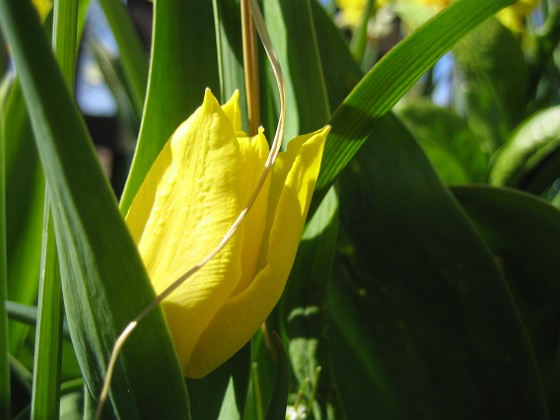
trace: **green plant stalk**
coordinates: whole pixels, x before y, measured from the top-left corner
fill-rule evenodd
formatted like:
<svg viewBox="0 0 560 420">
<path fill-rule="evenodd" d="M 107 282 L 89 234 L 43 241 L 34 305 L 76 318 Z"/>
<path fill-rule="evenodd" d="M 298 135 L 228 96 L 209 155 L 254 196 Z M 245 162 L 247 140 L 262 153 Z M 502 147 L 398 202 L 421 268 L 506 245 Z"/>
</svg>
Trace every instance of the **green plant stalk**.
<svg viewBox="0 0 560 420">
<path fill-rule="evenodd" d="M 59 265 L 54 232 L 54 228 L 50 214 L 50 204 L 47 192 L 45 199 L 45 223 L 39 294 L 39 314 L 37 322 L 37 327 L 32 395 L 31 418 L 35 419 L 48 418 L 58 418 L 59 412 L 61 364 L 62 354 L 63 307 Z"/>
<path fill-rule="evenodd" d="M 5 156 L 3 132 L 2 126 L 0 124 L 0 418 L 5 418 L 7 419 L 11 417 L 10 408 L 10 374 L 9 363 L 8 340 L 8 318 L 6 305 L 7 299 L 7 258 L 6 235 L 6 193 L 5 170 Z M 0 110 L 3 114 L 3 103 L 0 103 Z M 0 100 L 6 96 L 0 93 Z"/>
<path fill-rule="evenodd" d="M 255 26 L 250 12 L 248 0 L 241 0 L 240 4 L 241 12 L 242 37 L 245 86 L 247 102 L 247 109 L 249 124 L 249 135 L 256 135 L 260 124 L 259 83 L 259 71 L 257 51 L 257 36 Z"/>
<path fill-rule="evenodd" d="M 351 52 L 357 62 L 361 65 L 364 59 L 364 56 L 368 39 L 368 23 L 373 11 L 373 7 L 375 3 L 375 0 L 368 0 L 366 7 L 364 9 L 361 19 L 360 24 L 354 33 L 351 40 L 350 47 Z"/>
<path fill-rule="evenodd" d="M 59 414 L 60 386 L 62 351 L 63 309 L 61 279 L 53 224 L 50 212 L 50 203 L 48 190 L 45 195 L 45 210 L 38 307 L 38 316 L 34 360 L 32 398 L 31 412 L 32 418 L 57 418 Z M 75 74 L 77 54 L 78 0 L 55 0 L 54 5 L 54 11 L 52 41 L 54 52 L 62 72 L 63 77 L 70 92 L 74 92 Z"/>
<path fill-rule="evenodd" d="M 258 363 L 253 362 L 251 366 L 251 376 L 253 388 L 254 396 L 254 401 L 257 420 L 264 420 L 264 416 L 262 404 L 262 400 L 260 383 L 259 376 L 258 367 Z"/>
<path fill-rule="evenodd" d="M 77 55 L 78 0 L 55 0 L 53 14 L 53 27 L 52 40 L 54 52 L 68 87 L 72 93 L 74 90 L 75 74 Z"/>
</svg>

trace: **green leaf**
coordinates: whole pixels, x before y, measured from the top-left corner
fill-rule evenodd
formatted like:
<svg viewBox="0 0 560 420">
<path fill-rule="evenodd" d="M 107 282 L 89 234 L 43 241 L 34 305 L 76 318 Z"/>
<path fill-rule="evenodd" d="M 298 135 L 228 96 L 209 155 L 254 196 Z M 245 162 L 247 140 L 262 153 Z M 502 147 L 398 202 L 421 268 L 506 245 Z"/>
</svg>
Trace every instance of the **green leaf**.
<svg viewBox="0 0 560 420">
<path fill-rule="evenodd" d="M 533 196 L 513 190 L 480 186 L 453 187 L 453 193 L 476 226 L 479 232 L 493 252 L 506 279 L 527 330 L 538 364 L 545 389 L 551 418 L 557 418 L 560 414 L 560 404 L 557 397 L 560 392 L 560 344 L 558 334 L 560 330 L 560 284 L 557 274 L 560 270 L 560 211 L 549 204 Z"/>
<path fill-rule="evenodd" d="M 53 32 L 53 47 L 54 53 L 59 63 L 65 81 L 72 91 L 75 83 L 75 79 L 77 56 L 78 50 L 77 45 L 78 31 L 78 0 L 71 0 L 60 3 L 58 2 L 54 3 Z"/>
<path fill-rule="evenodd" d="M 0 31 L 0 75 L 5 75 L 8 68 L 8 62 L 9 64 L 7 48 L 4 39 Z"/>
<path fill-rule="evenodd" d="M 9 355 L 9 339 L 7 306 L 8 288 L 7 250 L 6 217 L 6 176 L 5 153 L 5 138 L 3 135 L 3 128 L 2 119 L 0 118 L 0 418 L 11 418 L 10 399 L 11 399 L 10 384 Z M 4 114 L 4 110 L 8 89 L 8 80 L 6 77 L 0 85 L 0 117 Z"/>
<path fill-rule="evenodd" d="M 215 33 L 213 26 L 212 2 L 208 1 L 156 1 L 154 5 L 154 21 L 151 59 L 147 95 L 136 152 L 120 205 L 122 214 L 126 214 L 131 203 L 146 174 L 165 143 L 178 126 L 202 103 L 205 88 L 209 87 L 219 93 L 219 85 Z"/>
<path fill-rule="evenodd" d="M 127 11 L 125 6 L 121 0 L 100 0 L 100 4 L 106 17 L 118 47 L 119 53 L 123 64 L 124 72 L 130 88 L 133 105 L 137 115 L 141 116 L 146 94 L 146 84 L 148 77 L 148 62 L 146 53 L 130 16 Z"/>
<path fill-rule="evenodd" d="M 249 386 L 247 397 L 247 402 L 243 418 L 249 420 L 264 420 L 264 415 L 266 408 L 266 402 L 272 398 L 274 380 L 275 376 L 275 365 L 271 351 L 271 339 L 267 335 L 270 330 L 270 321 L 275 319 L 273 313 L 267 320 L 266 328 L 258 330 L 251 342 L 252 361 L 251 368 L 251 380 Z"/>
<path fill-rule="evenodd" d="M 36 342 L 34 354 L 31 411 L 31 418 L 55 418 L 59 417 L 60 393 L 60 382 L 62 359 L 62 338 L 64 313 L 63 309 L 62 292 L 58 256 L 55 240 L 54 228 L 50 213 L 48 193 L 45 197 L 44 228 L 38 305 L 39 311 L 36 334 Z M 77 56 L 78 0 L 54 3 L 53 35 L 52 40 L 54 53 L 61 69 L 65 82 L 70 91 L 74 93 L 75 75 Z"/>
<path fill-rule="evenodd" d="M 8 222 L 7 231 L 8 285 L 8 300 L 28 305 L 35 305 L 37 300 L 44 206 L 44 177 L 37 154 L 35 143 L 20 84 L 17 80 L 13 85 L 3 117 L 3 135 L 6 140 L 6 195 L 7 203 L 6 214 Z M 9 326 L 10 340 L 10 351 L 16 356 L 29 330 L 26 326 L 11 322 Z"/>
<path fill-rule="evenodd" d="M 279 307 L 280 318 L 284 320 L 286 332 L 289 339 L 289 351 L 293 372 L 297 382 L 294 386 L 296 391 L 302 391 L 300 404 L 308 408 L 313 407 L 313 415 L 315 419 L 327 418 L 327 403 L 331 391 L 326 383 L 317 383 L 317 372 L 328 369 L 327 351 L 328 343 L 325 339 L 323 328 L 326 317 L 325 307 L 327 282 L 330 276 L 337 243 L 338 227 L 338 199 L 333 187 L 307 224 L 303 234 L 294 265 Z"/>
<path fill-rule="evenodd" d="M 272 342 L 275 354 L 276 369 L 271 399 L 269 401 L 265 417 L 266 420 L 285 420 L 288 393 L 290 369 L 290 363 L 279 335 L 273 331 L 272 334 Z"/>
<path fill-rule="evenodd" d="M 7 237 L 8 251 L 8 259 L 9 299 L 28 305 L 35 305 L 37 297 L 43 221 L 45 180 L 40 165 L 27 111 L 17 77 L 14 83 L 3 116 L 3 134 L 8 140 L 6 144 L 7 205 L 8 231 Z M 11 353 L 17 356 L 28 331 L 27 326 L 9 323 Z M 76 52 L 71 46 L 77 44 L 72 38 L 63 34 L 58 37 L 61 44 L 59 54 L 63 60 L 72 64 L 68 67 L 73 69 Z M 78 11 L 78 36 L 81 35 L 86 15 L 84 11 L 88 8 L 90 0 L 80 0 Z M 52 21 L 52 15 L 48 16 L 43 25 L 50 32 Z M 65 72 L 65 79 L 71 82 L 73 76 L 70 70 Z M 64 7 L 72 9 L 71 2 L 63 2 Z M 59 22 L 66 26 L 65 19 L 59 15 Z M 74 12 L 70 9 L 70 16 L 75 17 Z"/>
<path fill-rule="evenodd" d="M 50 194 L 60 262 L 66 312 L 75 348 L 89 392 L 98 397 L 109 356 L 116 337 L 126 325 L 153 299 L 154 295 L 136 248 L 119 213 L 116 201 L 105 178 L 78 112 L 69 94 L 33 8 L 30 3 L 17 0 L 0 0 L 0 23 L 10 46 L 26 102 L 31 105 L 29 111 Z M 112 383 L 110 396 L 116 416 L 137 417 L 172 417 L 189 418 L 187 397 L 180 370 L 161 310 L 157 308 L 142 322 L 121 351 Z"/>
<path fill-rule="evenodd" d="M 340 199 L 341 231 L 346 237 L 339 260 L 339 273 L 333 280 L 329 290 L 333 375 L 344 412 L 348 418 L 359 418 L 361 413 L 382 418 L 468 419 L 473 418 L 547 418 L 542 388 L 531 350 L 507 286 L 486 247 L 460 208 L 440 182 L 420 149 L 395 117 L 386 117 L 386 121 L 373 132 L 360 153 L 340 179 Z"/>
<path fill-rule="evenodd" d="M 458 45 L 453 51 L 456 61 L 456 66 L 458 85 L 456 90 L 465 106 L 464 111 L 474 132 L 483 139 L 483 143 L 486 152 L 492 152 L 504 142 L 508 134 L 522 119 L 526 109 L 528 93 L 528 71 L 519 42 L 497 19 L 491 18 Z"/>
<path fill-rule="evenodd" d="M 542 193 L 558 176 L 558 164 L 560 157 L 560 106 L 554 106 L 533 115 L 522 123 L 515 131 L 505 145 L 496 153 L 495 160 L 490 173 L 490 183 L 497 186 L 511 186 L 516 187 L 537 193 Z"/>
<path fill-rule="evenodd" d="M 187 385 L 189 391 L 191 415 L 193 420 L 206 420 L 222 418 L 233 420 L 243 418 L 247 393 L 251 357 L 250 344 L 248 344 L 225 363 L 205 377 L 200 379 L 186 379 Z"/>
<path fill-rule="evenodd" d="M 264 2 L 264 13 L 271 39 L 279 57 L 286 84 L 286 100 L 287 104 L 285 132 L 285 139 L 290 140 L 298 135 L 316 130 L 325 125 L 330 114 L 312 16 L 311 9 L 311 0 L 277 0 Z"/>
<path fill-rule="evenodd" d="M 326 89 L 331 110 L 337 109 L 342 102 L 363 76 L 360 68 L 352 56 L 345 41 L 338 29 L 333 23 L 332 19 L 327 14 L 322 6 L 316 1 L 312 1 L 311 5 L 319 51 L 319 55 L 321 60 Z"/>
<path fill-rule="evenodd" d="M 220 102 L 225 103 L 237 89 L 240 93 L 239 102 L 241 110 L 246 110 L 246 98 L 243 65 L 243 60 L 241 26 L 240 5 L 238 0 L 213 0 L 214 16 L 214 23 L 216 30 L 216 38 L 218 54 L 218 61 L 220 80 Z M 242 127 L 248 127 L 247 115 L 244 111 L 242 114 Z"/>
<path fill-rule="evenodd" d="M 455 2 L 392 49 L 364 78 L 332 116 L 329 122 L 333 128 L 325 147 L 323 163 L 314 198 L 314 207 L 318 204 L 336 177 L 359 149 L 378 122 L 431 66 L 469 32 L 501 8 L 513 2 L 510 0 L 460 0 Z"/>
<path fill-rule="evenodd" d="M 359 25 L 354 32 L 350 44 L 350 49 L 357 63 L 362 63 L 364 58 L 369 37 L 368 32 L 370 20 L 374 9 L 375 0 L 368 0 L 364 7 Z"/>
<path fill-rule="evenodd" d="M 59 418 L 60 382 L 62 359 L 63 315 L 64 317 L 60 273 L 53 226 L 49 211 L 45 209 L 45 228 L 43 244 L 42 266 L 39 293 L 39 315 L 37 323 L 36 343 L 34 357 L 31 418 Z M 49 206 L 46 198 L 45 207 Z"/>
<path fill-rule="evenodd" d="M 83 45 L 90 53 L 94 59 L 103 77 L 103 79 L 109 89 L 115 100 L 117 105 L 117 116 L 131 135 L 135 135 L 138 131 L 142 113 L 142 108 L 138 109 L 134 102 L 133 92 L 128 88 L 128 84 L 125 78 L 122 60 L 115 56 L 104 47 L 103 41 L 90 36 L 85 39 Z"/>
<path fill-rule="evenodd" d="M 82 411 L 84 403 L 83 402 L 83 392 L 70 392 L 66 394 L 61 397 L 60 412 L 60 418 L 66 420 L 82 420 L 83 418 Z"/>
<path fill-rule="evenodd" d="M 462 184 L 474 182 L 485 182 L 487 178 L 487 158 L 482 152 L 480 143 L 477 138 L 472 132 L 465 121 L 451 111 L 437 106 L 428 102 L 414 102 L 397 109 L 396 114 L 406 127 L 413 134 L 428 157 L 443 182 L 447 184 Z"/>
</svg>

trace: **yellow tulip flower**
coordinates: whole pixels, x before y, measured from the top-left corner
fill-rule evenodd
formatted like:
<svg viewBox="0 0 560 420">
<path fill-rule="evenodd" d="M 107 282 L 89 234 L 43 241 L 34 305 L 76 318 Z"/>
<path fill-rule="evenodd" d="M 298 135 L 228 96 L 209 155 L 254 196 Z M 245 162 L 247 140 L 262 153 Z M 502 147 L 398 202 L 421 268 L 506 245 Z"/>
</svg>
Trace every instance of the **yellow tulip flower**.
<svg viewBox="0 0 560 420">
<path fill-rule="evenodd" d="M 295 138 L 289 143 L 287 151 L 280 153 L 267 180 L 246 220 L 221 252 L 162 302 L 164 312 L 184 374 L 193 378 L 203 377 L 224 362 L 248 342 L 279 300 L 293 263 L 319 170 L 325 140 L 330 128 L 326 127 L 313 133 Z M 269 149 L 262 128 L 255 137 L 247 137 L 241 130 L 241 116 L 237 94 L 222 108 L 208 89 L 202 105 L 176 130 L 152 166 L 133 202 L 126 218 L 127 225 L 136 242 L 156 293 L 162 292 L 168 285 L 210 253 L 222 239 L 240 212 L 245 207 L 261 176 Z"/>
</svg>

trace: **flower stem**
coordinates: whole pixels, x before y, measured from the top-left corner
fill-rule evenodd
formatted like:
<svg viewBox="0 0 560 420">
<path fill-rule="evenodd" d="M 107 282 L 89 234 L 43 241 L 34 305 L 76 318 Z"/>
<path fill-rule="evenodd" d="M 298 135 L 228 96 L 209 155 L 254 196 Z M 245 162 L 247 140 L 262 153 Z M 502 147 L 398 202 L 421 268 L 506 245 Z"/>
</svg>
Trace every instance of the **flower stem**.
<svg viewBox="0 0 560 420">
<path fill-rule="evenodd" d="M 257 42 L 255 25 L 251 17 L 251 13 L 249 5 L 249 0 L 243 0 L 240 2 L 241 12 L 242 38 L 245 82 L 249 127 L 249 135 L 253 135 L 257 134 L 260 118 L 259 87 L 259 74 L 257 48 Z"/>
</svg>

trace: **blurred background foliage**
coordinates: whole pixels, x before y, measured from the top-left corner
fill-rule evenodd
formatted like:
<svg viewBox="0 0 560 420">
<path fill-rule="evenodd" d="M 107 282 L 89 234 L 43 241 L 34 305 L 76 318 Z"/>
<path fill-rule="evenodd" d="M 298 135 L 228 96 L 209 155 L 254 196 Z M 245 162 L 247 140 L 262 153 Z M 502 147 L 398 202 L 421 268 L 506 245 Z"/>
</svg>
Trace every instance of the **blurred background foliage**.
<svg viewBox="0 0 560 420">
<path fill-rule="evenodd" d="M 254 339 L 223 366 L 201 380 L 183 380 L 176 370 L 171 342 L 159 311 L 142 324 L 137 339 L 128 342 L 106 418 L 362 419 L 559 418 L 560 382 L 560 2 L 556 0 L 262 0 L 261 7 L 286 78 L 288 105 L 285 140 L 331 123 L 320 178 L 292 272 L 282 299 Z M 0 339 L 0 418 L 91 418 L 115 335 L 153 296 L 118 211 L 125 212 L 155 157 L 176 127 L 197 107 L 207 86 L 223 101 L 240 88 L 242 109 L 245 105 L 239 0 L 193 2 L 96 0 L 64 1 L 44 1 L 1 0 L 0 107 L 1 172 Z M 261 124 L 272 134 L 278 118 L 278 97 L 264 51 L 259 51 Z M 49 213 L 45 211 L 45 182 L 49 189 L 62 275 L 60 280 Z M 58 65 L 51 59 L 49 43 L 52 31 Z M 119 271 L 124 258 L 130 268 Z"/>
</svg>

